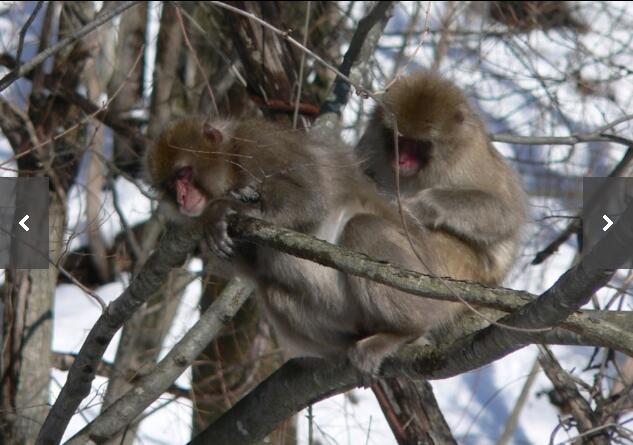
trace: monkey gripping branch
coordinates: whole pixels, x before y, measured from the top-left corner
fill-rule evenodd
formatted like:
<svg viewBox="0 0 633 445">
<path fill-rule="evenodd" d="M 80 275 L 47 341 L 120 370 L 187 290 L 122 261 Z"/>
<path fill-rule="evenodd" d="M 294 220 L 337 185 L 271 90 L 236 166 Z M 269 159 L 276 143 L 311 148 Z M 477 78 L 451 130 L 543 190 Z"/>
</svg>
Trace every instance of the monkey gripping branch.
<svg viewBox="0 0 633 445">
<path fill-rule="evenodd" d="M 169 270 L 182 264 L 203 236 L 204 229 L 200 223 L 195 221 L 168 231 L 159 246 L 127 289 L 109 305 L 90 332 L 69 372 L 68 377 L 40 432 L 37 444 L 59 444 L 70 419 L 83 399 L 88 395 L 98 364 L 115 332 L 153 293 L 159 290 Z M 314 402 L 362 384 L 362 376 L 346 361 L 332 362 L 319 359 L 297 359 L 286 364 L 232 408 L 190 443 L 202 443 L 212 437 L 214 443 L 250 443 L 264 437 L 281 421 L 300 409 Z M 494 298 L 502 299 L 504 294 L 528 301 L 527 294 L 503 289 L 493 289 L 477 284 L 451 281 L 451 289 L 448 293 L 443 280 L 403 270 L 302 234 L 278 228 L 259 220 L 235 215 L 230 218 L 231 235 L 354 274 L 429 297 L 455 300 L 454 292 L 482 296 L 481 301 L 489 306 L 504 307 L 502 302 L 493 303 Z M 592 260 L 594 253 L 602 253 L 607 244 L 621 247 L 609 253 L 623 262 L 629 255 L 627 249 L 633 242 L 633 226 L 625 224 L 633 218 L 633 206 L 629 206 L 607 236 L 609 242 L 601 242 L 575 266 L 560 277 L 553 287 L 514 313 L 500 320 L 503 324 L 528 329 L 548 328 L 558 325 L 585 304 L 594 292 L 608 282 L 614 271 L 597 269 Z M 450 344 L 437 347 L 405 347 L 401 352 L 385 361 L 382 370 L 385 376 L 408 375 L 419 378 L 444 378 L 471 370 L 504 356 L 528 344 L 532 337 L 528 331 L 523 332 L 491 326 Z M 264 410 L 264 404 L 275 409 Z"/>
</svg>

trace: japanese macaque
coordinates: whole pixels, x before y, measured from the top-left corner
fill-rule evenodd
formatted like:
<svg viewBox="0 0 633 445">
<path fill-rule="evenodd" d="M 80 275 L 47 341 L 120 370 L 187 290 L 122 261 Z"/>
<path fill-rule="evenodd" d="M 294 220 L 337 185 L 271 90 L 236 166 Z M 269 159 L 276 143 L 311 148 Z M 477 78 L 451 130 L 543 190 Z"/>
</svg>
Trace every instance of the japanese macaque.
<svg viewBox="0 0 633 445">
<path fill-rule="evenodd" d="M 454 235 L 472 248 L 483 259 L 481 266 L 484 283 L 496 284 L 501 281 L 515 260 L 522 226 L 526 219 L 526 199 L 516 174 L 505 162 L 489 141 L 484 124 L 478 115 L 469 105 L 463 92 L 452 83 L 430 72 L 421 72 L 398 80 L 383 94 L 382 101 L 391 113 L 379 107 L 374 111 L 366 131 L 357 146 L 358 155 L 365 159 L 365 172 L 376 181 L 380 190 L 390 195 L 395 203 L 396 183 L 395 170 L 399 169 L 400 196 L 402 205 L 414 219 L 434 232 L 439 231 Z M 394 117 L 397 123 L 398 159 L 395 155 Z M 442 255 L 450 261 L 451 253 L 443 251 Z M 452 276 L 449 263 L 448 272 Z"/>
<path fill-rule="evenodd" d="M 448 323 L 462 310 L 460 304 L 413 296 L 371 281 L 347 275 L 341 272 L 261 246 L 249 246 L 256 252 L 243 255 L 239 244 L 227 234 L 227 215 L 233 212 L 260 218 L 281 227 L 289 228 L 409 269 L 441 275 L 446 267 L 455 278 L 481 280 L 478 252 L 448 232 L 433 232 L 410 223 L 412 235 L 422 262 L 412 252 L 395 208 L 379 195 L 374 184 L 363 174 L 353 153 L 330 142 L 316 140 L 297 130 L 286 129 L 260 120 L 212 120 L 189 118 L 178 122 L 166 130 L 147 154 L 146 163 L 150 181 L 182 216 L 205 218 L 210 248 L 218 256 L 243 265 L 237 271 L 250 274 L 258 284 L 262 306 L 282 345 L 293 355 L 314 355 L 324 357 L 347 355 L 358 368 L 369 373 L 376 373 L 383 358 L 405 343 L 413 341 Z M 442 252 L 456 252 L 439 264 L 435 258 Z"/>
</svg>

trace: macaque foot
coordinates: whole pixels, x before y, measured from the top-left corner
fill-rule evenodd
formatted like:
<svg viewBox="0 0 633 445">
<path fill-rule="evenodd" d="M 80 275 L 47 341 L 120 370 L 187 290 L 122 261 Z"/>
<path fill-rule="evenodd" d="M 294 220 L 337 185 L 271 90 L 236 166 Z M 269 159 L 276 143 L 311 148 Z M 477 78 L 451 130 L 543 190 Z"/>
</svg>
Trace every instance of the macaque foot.
<svg viewBox="0 0 633 445">
<path fill-rule="evenodd" d="M 391 334 L 377 334 L 358 341 L 348 352 L 348 357 L 354 366 L 364 373 L 372 377 L 381 377 L 380 370 L 383 360 L 388 356 L 396 352 L 410 338 Z"/>
<path fill-rule="evenodd" d="M 246 186 L 238 189 L 231 190 L 229 193 L 230 196 L 235 199 L 245 203 L 254 203 L 259 201 L 261 196 L 259 192 L 255 186 L 251 185 Z"/>
<path fill-rule="evenodd" d="M 208 221 L 206 229 L 207 233 L 206 240 L 208 246 L 212 253 L 218 257 L 225 260 L 230 260 L 234 253 L 234 242 L 228 233 L 228 225 L 227 218 L 229 215 L 237 213 L 231 206 L 230 202 L 219 200 L 210 205 L 206 215 Z"/>
</svg>

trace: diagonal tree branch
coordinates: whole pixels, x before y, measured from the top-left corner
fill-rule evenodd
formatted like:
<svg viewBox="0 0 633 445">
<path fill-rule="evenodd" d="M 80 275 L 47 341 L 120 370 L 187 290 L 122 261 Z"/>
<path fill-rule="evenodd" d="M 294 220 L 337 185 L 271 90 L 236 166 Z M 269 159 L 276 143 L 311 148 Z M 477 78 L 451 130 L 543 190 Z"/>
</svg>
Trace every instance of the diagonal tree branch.
<svg viewBox="0 0 633 445">
<path fill-rule="evenodd" d="M 199 320 L 162 360 L 155 366 L 153 371 L 140 378 L 137 387 L 141 387 L 144 391 L 138 391 L 134 387 L 118 399 L 97 417 L 68 441 L 65 445 L 76 445 L 83 444 L 89 439 L 97 442 L 114 437 L 133 421 L 146 408 L 170 387 L 176 379 L 193 361 L 226 324 L 232 319 L 244 302 L 248 299 L 252 292 L 253 286 L 243 280 L 237 279 L 229 283 L 215 301 L 201 316 Z"/>
<path fill-rule="evenodd" d="M 491 287 L 481 284 L 444 278 L 440 279 L 412 271 L 402 269 L 385 262 L 373 259 L 365 255 L 350 251 L 312 237 L 286 229 L 276 227 L 263 221 L 246 217 L 232 217 L 230 231 L 233 236 L 280 250 L 350 274 L 366 278 L 415 295 L 449 301 L 459 301 L 463 300 L 475 305 L 511 312 L 523 309 L 529 304 L 536 305 L 539 299 L 527 292 Z M 600 321 L 586 313 L 574 314 L 576 307 L 561 319 L 565 320 L 565 327 L 593 338 L 599 337 L 602 341 L 611 344 L 615 348 L 633 355 L 633 333 L 623 331 L 605 321 Z M 602 337 L 600 328 L 591 328 L 597 323 L 604 323 L 608 336 Z M 610 277 L 610 272 L 594 270 L 592 274 L 598 274 L 602 279 Z M 564 276 L 579 268 L 583 270 L 588 265 L 585 260 Z M 622 255 L 626 256 L 626 244 L 621 241 Z M 626 226 L 620 225 L 619 231 L 626 230 Z M 612 235 L 616 233 L 614 224 Z M 509 331 L 500 327 L 505 332 Z"/>
<path fill-rule="evenodd" d="M 339 72 L 357 81 L 359 76 L 357 72 L 352 75 L 352 69 L 355 65 L 367 63 L 374 51 L 382 34 L 383 30 L 391 16 L 393 2 L 389 1 L 378 1 L 369 13 L 359 21 L 358 26 L 351 39 L 349 47 L 339 68 Z M 351 90 L 351 84 L 342 77 L 337 76 L 332 92 L 333 98 L 329 99 L 322 104 L 320 111 L 320 115 L 331 113 L 335 113 L 339 117 L 343 108 L 347 104 Z M 358 72 L 364 71 L 364 68 L 358 68 Z"/>
<path fill-rule="evenodd" d="M 343 361 L 336 362 L 314 359 L 299 359 L 290 361 L 238 403 L 214 424 L 190 442 L 192 445 L 207 443 L 212 440 L 215 444 L 252 443 L 262 438 L 282 420 L 310 404 L 359 385 L 361 381 L 351 366 Z M 415 378 L 445 378 L 477 368 L 528 344 L 537 334 L 525 332 L 509 331 L 498 326 L 492 326 L 453 343 L 435 348 L 409 346 L 393 357 L 387 359 L 383 367 L 386 376 L 407 374 Z M 503 319 L 504 324 L 528 328 L 539 328 L 556 325 L 575 311 L 592 296 L 596 290 L 608 282 L 613 272 L 596 269 L 591 253 L 576 266 L 562 276 L 555 285 L 534 301 L 517 312 Z M 610 253 L 623 260 L 627 257 L 627 249 L 633 241 L 633 228 L 626 225 L 627 217 L 633 217 L 633 206 L 630 206 L 606 240 L 595 246 L 592 253 L 599 254 L 614 240 L 618 241 L 619 250 Z M 259 224 L 252 221 L 232 221 L 235 233 L 272 247 L 279 247 L 288 236 L 287 230 L 276 238 L 270 231 L 266 236 L 255 236 L 246 228 Z M 284 251 L 300 256 L 305 253 L 305 247 L 290 242 L 292 248 Z M 324 252 L 324 265 L 332 261 L 332 252 Z M 375 264 L 374 271 L 381 268 Z"/>
<path fill-rule="evenodd" d="M 68 374 L 67 380 L 49 413 L 37 439 L 37 445 L 59 444 L 70 419 L 77 409 L 81 401 L 88 395 L 98 366 L 109 343 L 116 332 L 131 315 L 153 294 L 158 291 L 166 279 L 170 270 L 183 264 L 188 254 L 196 246 L 202 235 L 202 226 L 197 222 L 168 231 L 157 249 L 150 257 L 130 285 L 116 300 L 111 303 L 92 328 Z"/>
</svg>

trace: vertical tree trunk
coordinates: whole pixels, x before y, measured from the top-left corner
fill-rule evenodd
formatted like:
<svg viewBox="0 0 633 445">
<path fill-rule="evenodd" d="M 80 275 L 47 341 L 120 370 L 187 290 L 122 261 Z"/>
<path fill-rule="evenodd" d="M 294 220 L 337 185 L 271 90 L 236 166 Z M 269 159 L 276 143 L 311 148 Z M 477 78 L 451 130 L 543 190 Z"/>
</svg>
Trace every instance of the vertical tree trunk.
<svg viewBox="0 0 633 445">
<path fill-rule="evenodd" d="M 438 405 L 429 382 L 425 380 L 413 380 L 401 377 L 381 380 L 373 385 L 372 388 L 399 445 L 457 445 Z"/>
<path fill-rule="evenodd" d="M 6 290 L 5 320 L 8 328 L 7 337 L 9 349 L 5 353 L 4 361 L 11 367 L 3 372 L 3 411 L 10 403 L 11 409 L 4 418 L 12 424 L 5 426 L 5 443 L 33 444 L 48 411 L 49 397 L 49 379 L 52 333 L 52 308 L 58 273 L 55 264 L 60 255 L 65 224 L 65 203 L 61 203 L 56 193 L 50 193 L 49 234 L 50 246 L 49 255 L 52 262 L 47 270 L 13 271 L 8 275 Z"/>
</svg>

